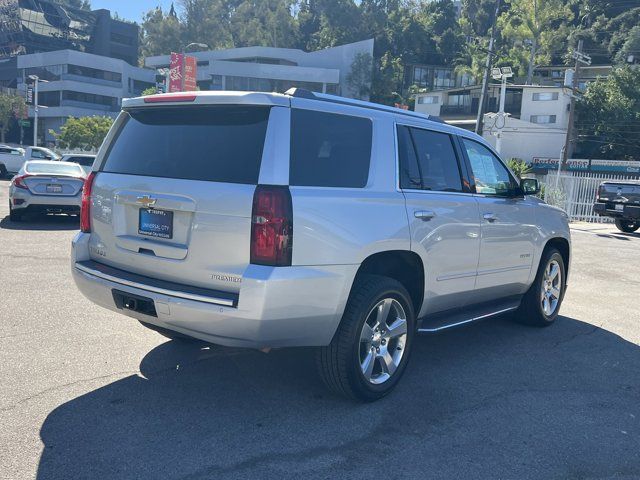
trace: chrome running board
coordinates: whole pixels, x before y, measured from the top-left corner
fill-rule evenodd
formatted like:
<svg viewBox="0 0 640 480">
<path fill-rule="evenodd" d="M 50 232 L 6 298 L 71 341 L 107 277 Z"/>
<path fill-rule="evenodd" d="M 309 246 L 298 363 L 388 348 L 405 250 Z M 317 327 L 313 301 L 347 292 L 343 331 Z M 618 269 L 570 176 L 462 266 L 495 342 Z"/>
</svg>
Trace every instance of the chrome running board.
<svg viewBox="0 0 640 480">
<path fill-rule="evenodd" d="M 484 308 L 467 309 L 455 312 L 451 311 L 439 313 L 431 317 L 426 317 L 420 320 L 418 333 L 436 333 L 448 329 L 500 315 L 517 309 L 521 303 L 519 298 L 516 300 L 511 300 L 508 302 L 502 302 L 498 305 L 493 304 L 491 308 L 485 305 Z"/>
</svg>

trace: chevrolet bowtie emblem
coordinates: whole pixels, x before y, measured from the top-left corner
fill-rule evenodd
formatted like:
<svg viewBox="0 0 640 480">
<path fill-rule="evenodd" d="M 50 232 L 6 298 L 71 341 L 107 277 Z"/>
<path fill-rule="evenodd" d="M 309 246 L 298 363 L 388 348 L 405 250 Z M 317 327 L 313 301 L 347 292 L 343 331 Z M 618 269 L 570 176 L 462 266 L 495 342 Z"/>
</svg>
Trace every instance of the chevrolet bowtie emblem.
<svg viewBox="0 0 640 480">
<path fill-rule="evenodd" d="M 144 196 L 138 197 L 137 198 L 137 202 L 147 207 L 154 205 L 157 201 L 158 200 L 147 195 Z"/>
</svg>

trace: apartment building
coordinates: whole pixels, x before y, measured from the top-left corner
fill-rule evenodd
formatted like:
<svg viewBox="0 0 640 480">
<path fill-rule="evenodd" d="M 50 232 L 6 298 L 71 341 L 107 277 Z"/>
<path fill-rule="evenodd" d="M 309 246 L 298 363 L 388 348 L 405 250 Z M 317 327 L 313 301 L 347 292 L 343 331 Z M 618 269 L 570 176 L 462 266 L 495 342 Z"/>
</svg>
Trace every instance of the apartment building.
<svg viewBox="0 0 640 480">
<path fill-rule="evenodd" d="M 501 130 L 502 141 L 501 154 L 504 158 L 516 157 L 531 163 L 534 158 L 558 158 L 566 137 L 570 99 L 570 90 L 564 87 L 529 85 L 510 85 L 506 91 L 505 112 L 509 114 L 503 125 L 495 114 L 498 110 L 500 85 L 491 85 L 488 90 L 487 113 L 484 119 L 483 136 L 491 143 L 495 145 L 498 131 Z M 436 116 L 450 124 L 473 130 L 475 126 L 481 87 L 475 86 L 436 92 L 432 92 L 416 95 L 415 111 Z"/>
</svg>

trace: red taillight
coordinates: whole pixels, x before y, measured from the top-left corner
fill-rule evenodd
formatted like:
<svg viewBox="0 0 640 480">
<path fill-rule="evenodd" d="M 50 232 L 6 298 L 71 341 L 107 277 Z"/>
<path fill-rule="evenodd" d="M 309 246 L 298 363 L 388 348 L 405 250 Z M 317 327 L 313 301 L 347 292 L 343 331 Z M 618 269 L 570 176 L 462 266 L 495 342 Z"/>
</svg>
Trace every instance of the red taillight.
<svg viewBox="0 0 640 480">
<path fill-rule="evenodd" d="M 92 186 L 95 176 L 95 172 L 91 172 L 85 181 L 82 192 L 81 204 L 80 225 L 80 230 L 85 233 L 91 233 L 90 207 L 90 201 Z"/>
<path fill-rule="evenodd" d="M 257 185 L 253 199 L 251 234 L 250 261 L 254 264 L 277 266 L 290 266 L 292 257 L 293 227 L 292 202 L 288 186 L 275 186 Z"/>
<path fill-rule="evenodd" d="M 16 188 L 19 188 L 28 190 L 28 186 L 24 183 L 24 179 L 29 177 L 31 175 L 21 175 L 23 176 L 18 176 L 13 179 L 13 183 Z"/>
</svg>

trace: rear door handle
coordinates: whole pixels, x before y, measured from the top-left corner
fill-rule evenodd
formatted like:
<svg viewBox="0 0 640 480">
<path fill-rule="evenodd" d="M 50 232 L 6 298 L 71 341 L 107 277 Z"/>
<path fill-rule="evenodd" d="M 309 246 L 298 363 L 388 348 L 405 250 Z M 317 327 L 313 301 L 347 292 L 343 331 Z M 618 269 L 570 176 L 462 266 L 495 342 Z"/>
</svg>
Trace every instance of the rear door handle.
<svg viewBox="0 0 640 480">
<path fill-rule="evenodd" d="M 414 217 L 420 219 L 424 221 L 426 221 L 430 220 L 436 216 L 435 212 L 431 211 L 421 210 L 417 210 L 419 211 L 414 211 Z"/>
<path fill-rule="evenodd" d="M 489 222 L 495 222 L 497 219 L 496 215 L 493 213 L 484 213 L 483 216 L 484 220 L 488 221 Z"/>
</svg>

